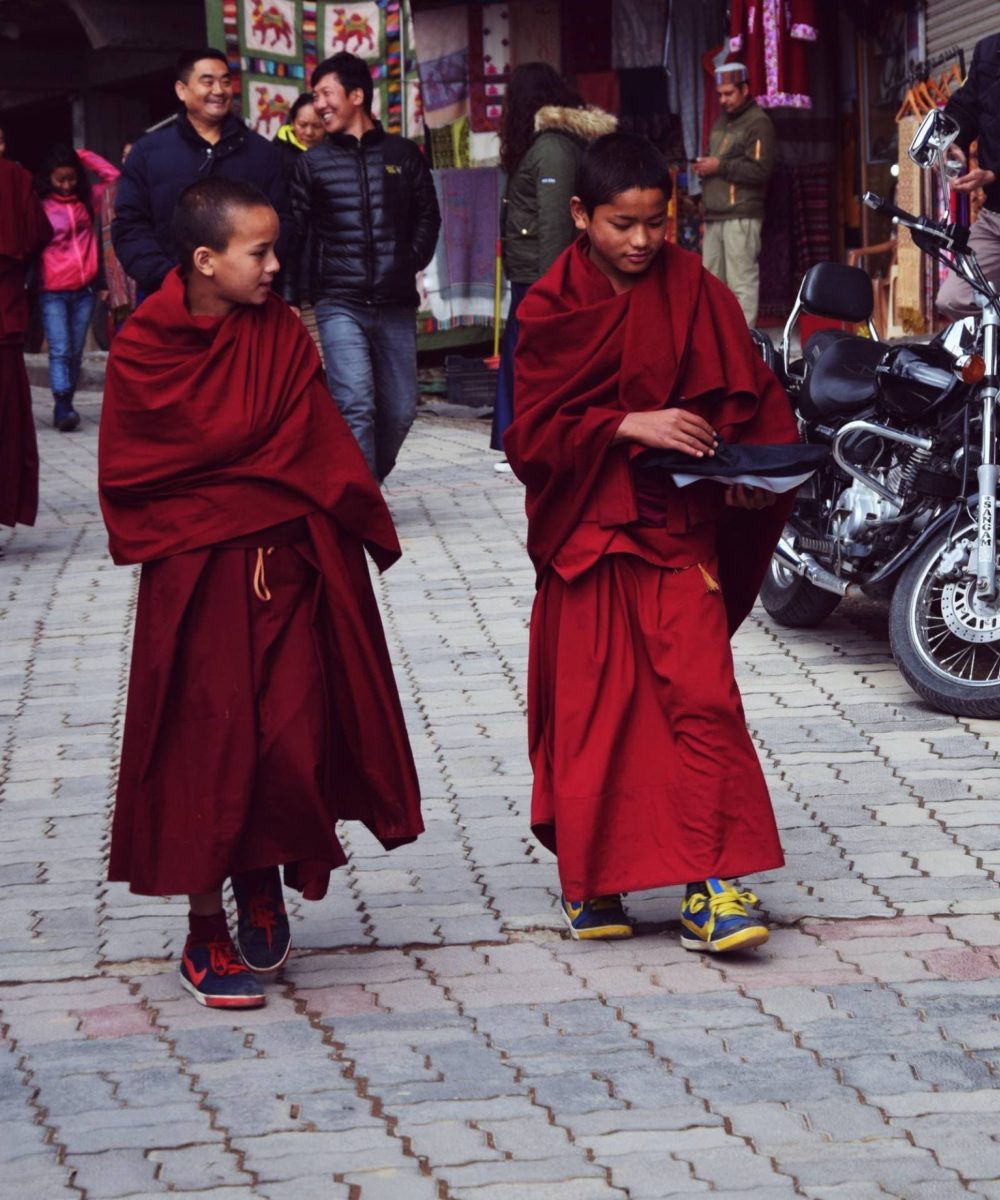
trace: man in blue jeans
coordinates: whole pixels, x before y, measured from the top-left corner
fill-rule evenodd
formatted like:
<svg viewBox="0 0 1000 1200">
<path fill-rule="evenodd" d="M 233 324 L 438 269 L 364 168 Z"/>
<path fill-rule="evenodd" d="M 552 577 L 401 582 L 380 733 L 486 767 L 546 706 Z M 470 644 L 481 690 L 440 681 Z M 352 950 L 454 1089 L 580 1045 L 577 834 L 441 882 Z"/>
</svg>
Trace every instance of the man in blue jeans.
<svg viewBox="0 0 1000 1200">
<path fill-rule="evenodd" d="M 417 410 L 415 274 L 429 263 L 434 251 L 441 221 L 430 171 L 418 146 L 404 138 L 386 133 L 371 111 L 374 84 L 365 60 L 348 53 L 339 53 L 321 63 L 313 73 L 314 104 L 327 132 L 324 140 L 299 157 L 289 184 L 293 230 L 284 281 L 285 298 L 296 308 L 307 295 L 314 305 L 330 391 L 378 481 L 390 473 Z"/>
</svg>

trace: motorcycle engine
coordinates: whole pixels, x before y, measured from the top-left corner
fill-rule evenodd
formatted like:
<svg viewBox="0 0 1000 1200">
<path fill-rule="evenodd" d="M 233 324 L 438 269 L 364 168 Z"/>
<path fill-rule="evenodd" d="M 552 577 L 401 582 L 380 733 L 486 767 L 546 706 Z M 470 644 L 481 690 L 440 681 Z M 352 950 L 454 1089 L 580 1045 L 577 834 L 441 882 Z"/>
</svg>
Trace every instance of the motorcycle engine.
<svg viewBox="0 0 1000 1200">
<path fill-rule="evenodd" d="M 900 507 L 884 498 L 863 483 L 856 481 L 842 492 L 835 505 L 831 518 L 831 534 L 835 539 L 844 544 L 857 541 L 868 542 L 878 525 L 899 515 Z M 888 472 L 878 471 L 872 474 L 892 489 L 892 481 L 884 477 L 898 474 L 898 470 Z"/>
</svg>

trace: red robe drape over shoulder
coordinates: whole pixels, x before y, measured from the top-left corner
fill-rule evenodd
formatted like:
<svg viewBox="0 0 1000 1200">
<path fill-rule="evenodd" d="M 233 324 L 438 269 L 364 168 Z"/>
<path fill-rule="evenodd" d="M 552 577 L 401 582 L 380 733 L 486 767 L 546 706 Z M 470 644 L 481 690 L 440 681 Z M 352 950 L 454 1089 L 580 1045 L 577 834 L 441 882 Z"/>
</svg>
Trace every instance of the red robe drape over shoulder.
<svg viewBox="0 0 1000 1200">
<path fill-rule="evenodd" d="M 0 157 L 0 525 L 34 524 L 38 500 L 38 457 L 29 385 L 23 362 L 23 345 L 29 317 L 29 305 L 24 283 L 30 260 L 51 237 L 51 228 L 34 191 L 30 174 L 18 164 Z"/>
<path fill-rule="evenodd" d="M 793 413 L 783 389 L 754 348 L 734 295 L 702 267 L 700 257 L 668 243 L 631 290 L 616 296 L 608 279 L 589 261 L 586 239 L 579 239 L 527 294 L 518 313 L 521 330 L 517 351 L 514 419 L 504 441 L 513 470 L 526 486 L 529 552 L 540 578 L 587 510 L 597 507 L 601 526 L 616 527 L 635 523 L 638 513 L 630 463 L 640 448 L 612 442 L 625 413 L 682 405 L 704 416 L 727 442 L 770 444 L 798 441 Z M 787 511 L 787 500 L 771 509 L 753 512 L 727 510 L 718 524 L 717 545 L 730 628 L 734 630 L 751 609 Z M 698 504 L 679 496 L 677 504 Z"/>
<path fill-rule="evenodd" d="M 316 350 L 300 321 L 280 299 L 236 309 L 214 325 L 190 316 L 176 271 L 122 328 L 109 357 L 99 448 L 100 500 L 115 562 L 143 564 L 111 858 L 111 878 L 129 881 L 135 891 L 157 894 L 209 891 L 233 872 L 284 861 L 287 880 L 313 898 L 323 894 L 330 869 L 344 860 L 332 828 L 336 819 L 360 819 L 389 847 L 413 839 L 422 831 L 416 775 L 363 547 L 383 570 L 400 555 L 398 540 L 380 491 L 326 388 Z M 254 596 L 246 563 L 257 532 L 277 526 L 287 530 L 264 565 L 274 585 L 267 605 Z"/>
<path fill-rule="evenodd" d="M 529 549 L 540 583 L 532 615 L 528 686 L 529 751 L 533 767 L 532 828 L 541 842 L 556 853 L 563 891 L 571 900 L 767 870 L 781 865 L 782 853 L 765 783 L 745 722 L 727 637 L 752 606 L 789 503 L 753 512 L 722 507 L 720 485 L 708 482 L 683 491 L 665 485 L 663 527 L 653 532 L 641 523 L 632 464 L 641 447 L 612 441 L 625 413 L 682 404 L 707 419 L 727 442 L 782 443 L 798 439 L 790 405 L 778 382 L 756 354 L 736 299 L 691 254 L 668 244 L 630 290 L 619 295 L 589 259 L 587 241 L 581 238 L 529 292 L 519 312 L 514 420 L 504 442 L 513 470 L 526 486 Z"/>
</svg>

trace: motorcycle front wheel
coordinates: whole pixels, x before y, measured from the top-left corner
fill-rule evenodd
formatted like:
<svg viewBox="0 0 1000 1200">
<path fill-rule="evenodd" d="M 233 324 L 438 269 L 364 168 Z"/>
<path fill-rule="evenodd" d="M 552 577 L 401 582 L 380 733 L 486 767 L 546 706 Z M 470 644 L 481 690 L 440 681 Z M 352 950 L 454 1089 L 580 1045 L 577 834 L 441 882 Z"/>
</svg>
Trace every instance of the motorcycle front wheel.
<svg viewBox="0 0 1000 1200">
<path fill-rule="evenodd" d="M 949 544 L 944 533 L 932 541 L 904 571 L 893 594 L 889 616 L 889 636 L 894 658 L 908 684 L 938 710 L 967 718 L 1000 718 L 1000 599 L 985 602 L 976 596 L 976 580 L 965 575 L 957 580 L 939 577 L 935 571 Z M 976 528 L 968 524 L 957 532 L 953 541 L 973 543 Z"/>
<path fill-rule="evenodd" d="M 780 625 L 792 628 L 806 628 L 814 626 L 830 615 L 840 602 L 841 597 L 834 593 L 818 588 L 783 564 L 777 557 L 773 557 L 770 563 L 760 591 L 761 603 L 770 616 Z"/>
</svg>

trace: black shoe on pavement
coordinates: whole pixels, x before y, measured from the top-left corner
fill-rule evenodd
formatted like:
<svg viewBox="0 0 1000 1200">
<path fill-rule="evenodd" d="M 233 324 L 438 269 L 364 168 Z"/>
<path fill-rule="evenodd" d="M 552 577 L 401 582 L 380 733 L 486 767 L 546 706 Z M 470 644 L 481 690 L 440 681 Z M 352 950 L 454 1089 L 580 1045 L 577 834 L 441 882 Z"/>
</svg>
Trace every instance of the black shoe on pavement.
<svg viewBox="0 0 1000 1200">
<path fill-rule="evenodd" d="M 73 407 L 72 402 L 72 393 L 54 393 L 53 426 L 61 432 L 71 432 L 78 428 L 80 421 L 80 417 Z"/>
<path fill-rule="evenodd" d="M 238 914 L 236 945 L 243 961 L 250 970 L 260 973 L 271 973 L 280 969 L 287 959 L 291 946 L 290 928 L 283 897 L 279 867 L 273 867 L 233 876 L 231 881 Z"/>
</svg>

